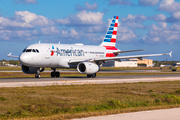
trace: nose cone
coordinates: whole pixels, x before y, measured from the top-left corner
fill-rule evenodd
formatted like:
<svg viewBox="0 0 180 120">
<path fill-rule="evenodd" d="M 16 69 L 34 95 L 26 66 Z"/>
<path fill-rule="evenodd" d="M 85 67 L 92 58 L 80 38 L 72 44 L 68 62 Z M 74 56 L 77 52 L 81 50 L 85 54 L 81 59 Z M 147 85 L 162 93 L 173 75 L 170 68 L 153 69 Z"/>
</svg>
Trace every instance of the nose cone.
<svg viewBox="0 0 180 120">
<path fill-rule="evenodd" d="M 30 56 L 29 56 L 26 54 L 21 54 L 19 58 L 20 63 L 24 65 L 28 65 L 29 63 L 30 60 L 31 62 Z"/>
</svg>

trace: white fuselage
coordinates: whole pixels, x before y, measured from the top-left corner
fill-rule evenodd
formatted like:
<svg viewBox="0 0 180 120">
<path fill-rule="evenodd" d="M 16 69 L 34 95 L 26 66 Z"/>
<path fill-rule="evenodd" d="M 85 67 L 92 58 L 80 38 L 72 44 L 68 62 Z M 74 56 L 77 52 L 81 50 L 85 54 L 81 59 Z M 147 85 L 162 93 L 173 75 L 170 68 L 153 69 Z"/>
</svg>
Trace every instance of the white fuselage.
<svg viewBox="0 0 180 120">
<path fill-rule="evenodd" d="M 99 46 L 76 45 L 72 44 L 73 45 L 59 44 L 50 44 L 42 43 L 40 44 L 34 44 L 27 47 L 21 54 L 19 58 L 20 63 L 27 66 L 36 67 L 61 68 L 71 68 L 71 67 L 75 68 L 77 65 L 74 66 L 69 64 L 69 62 L 71 59 L 76 60 L 85 60 L 100 57 L 105 57 L 107 52 L 105 47 Z"/>
</svg>

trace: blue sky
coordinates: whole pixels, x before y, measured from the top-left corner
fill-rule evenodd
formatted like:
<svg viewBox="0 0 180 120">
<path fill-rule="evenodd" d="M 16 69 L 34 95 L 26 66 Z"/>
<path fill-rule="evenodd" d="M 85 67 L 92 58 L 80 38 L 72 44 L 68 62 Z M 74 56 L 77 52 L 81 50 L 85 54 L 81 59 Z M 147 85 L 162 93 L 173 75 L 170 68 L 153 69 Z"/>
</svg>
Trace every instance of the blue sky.
<svg viewBox="0 0 180 120">
<path fill-rule="evenodd" d="M 66 44 L 82 43 L 86 45 L 99 45 L 102 41 L 105 35 L 110 19 L 114 16 L 119 16 L 119 22 L 120 24 L 118 28 L 116 47 L 122 50 L 145 49 L 147 50 L 142 52 L 126 53 L 120 55 L 148 54 L 173 52 L 173 57 L 166 56 L 154 57 L 150 57 L 151 59 L 158 60 L 173 60 L 180 61 L 180 55 L 180 0 L 0 0 L 0 59 L 10 59 L 5 56 L 10 52 L 14 55 L 19 55 L 24 48 L 31 44 L 38 43 L 39 41 L 47 43 L 56 43 L 60 42 Z"/>
</svg>

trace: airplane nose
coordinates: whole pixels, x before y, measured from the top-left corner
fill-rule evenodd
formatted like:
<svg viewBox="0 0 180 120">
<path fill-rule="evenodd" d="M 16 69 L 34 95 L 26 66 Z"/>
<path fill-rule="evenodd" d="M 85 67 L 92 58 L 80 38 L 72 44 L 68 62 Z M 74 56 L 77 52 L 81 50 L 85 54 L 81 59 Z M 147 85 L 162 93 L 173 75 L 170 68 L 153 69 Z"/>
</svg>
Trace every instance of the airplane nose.
<svg viewBox="0 0 180 120">
<path fill-rule="evenodd" d="M 29 60 L 29 56 L 24 54 L 21 54 L 19 58 L 20 63 L 23 64 L 27 64 Z"/>
</svg>

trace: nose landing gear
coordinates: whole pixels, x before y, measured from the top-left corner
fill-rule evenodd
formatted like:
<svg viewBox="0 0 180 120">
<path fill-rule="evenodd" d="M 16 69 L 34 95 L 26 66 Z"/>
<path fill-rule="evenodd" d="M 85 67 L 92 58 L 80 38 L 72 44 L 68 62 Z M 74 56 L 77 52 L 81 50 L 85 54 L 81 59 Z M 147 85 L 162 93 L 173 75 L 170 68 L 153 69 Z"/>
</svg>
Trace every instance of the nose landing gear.
<svg viewBox="0 0 180 120">
<path fill-rule="evenodd" d="M 40 73 L 40 69 L 37 69 L 37 71 L 35 75 L 35 78 L 40 78 L 41 77 Z"/>
</svg>

